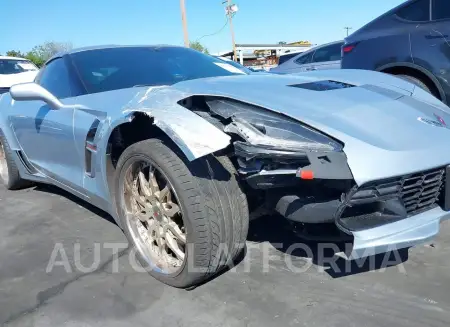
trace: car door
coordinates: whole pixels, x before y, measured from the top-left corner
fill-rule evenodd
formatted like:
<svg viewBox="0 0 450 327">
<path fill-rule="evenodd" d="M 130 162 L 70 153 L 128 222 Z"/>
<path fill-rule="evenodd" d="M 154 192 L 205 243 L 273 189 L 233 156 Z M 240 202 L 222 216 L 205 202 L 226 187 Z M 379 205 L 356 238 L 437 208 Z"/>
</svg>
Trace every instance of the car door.
<svg viewBox="0 0 450 327">
<path fill-rule="evenodd" d="M 307 71 L 308 65 L 310 64 L 313 53 L 313 52 L 309 51 L 304 53 L 303 53 L 296 56 L 277 67 L 273 70 L 273 72 L 282 74 L 297 73 Z"/>
<path fill-rule="evenodd" d="M 419 19 L 424 19 L 428 17 L 427 21 L 423 21 L 419 24 L 416 23 L 414 29 L 411 29 L 411 50 L 414 63 L 424 68 L 435 76 L 439 81 L 442 87 L 450 91 L 449 87 L 450 75 L 450 0 L 419 0 L 404 9 L 410 10 L 399 13 L 404 17 L 406 13 L 410 14 L 406 18 L 415 21 Z M 427 9 L 427 4 L 431 11 Z"/>
<path fill-rule="evenodd" d="M 312 58 L 311 64 L 309 68 L 311 70 L 339 69 L 341 68 L 341 48 L 344 43 L 336 43 L 329 45 L 316 49 L 316 50 Z"/>
<path fill-rule="evenodd" d="M 77 126 L 74 126 L 77 110 L 74 106 L 55 110 L 50 108 L 47 104 L 41 101 L 15 101 L 10 119 L 13 129 L 26 159 L 38 170 L 53 180 L 79 193 L 85 194 L 83 187 L 84 167 L 84 155 L 76 141 L 81 139 L 80 135 L 84 135 L 84 141 L 89 130 L 95 122 L 96 118 L 90 115 L 76 120 Z M 67 57 L 53 59 L 42 69 L 37 77 L 36 82 L 55 96 L 65 105 L 76 105 L 79 92 L 75 86 Z"/>
</svg>

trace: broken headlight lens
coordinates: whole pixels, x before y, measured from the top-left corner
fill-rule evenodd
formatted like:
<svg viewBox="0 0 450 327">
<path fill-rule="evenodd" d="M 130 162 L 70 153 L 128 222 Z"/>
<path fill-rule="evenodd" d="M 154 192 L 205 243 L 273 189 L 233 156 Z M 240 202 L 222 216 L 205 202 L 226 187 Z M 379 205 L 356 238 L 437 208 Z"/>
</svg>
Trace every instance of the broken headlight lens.
<svg viewBox="0 0 450 327">
<path fill-rule="evenodd" d="M 208 102 L 211 111 L 226 119 L 231 119 L 231 123 L 224 128 L 226 132 L 234 133 L 239 135 L 249 143 L 253 145 L 274 148 L 289 151 L 341 151 L 343 147 L 340 143 L 325 135 L 288 117 L 263 109 L 230 100 L 216 100 Z"/>
</svg>

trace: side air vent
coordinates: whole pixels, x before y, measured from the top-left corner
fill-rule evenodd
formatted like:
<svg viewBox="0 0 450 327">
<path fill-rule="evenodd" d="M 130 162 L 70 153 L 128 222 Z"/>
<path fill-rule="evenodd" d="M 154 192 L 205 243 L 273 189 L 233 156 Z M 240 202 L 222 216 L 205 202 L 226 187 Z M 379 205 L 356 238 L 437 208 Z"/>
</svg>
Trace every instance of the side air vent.
<svg viewBox="0 0 450 327">
<path fill-rule="evenodd" d="M 315 82 L 296 84 L 290 85 L 288 86 L 293 87 L 300 88 L 315 91 L 327 91 L 355 87 L 355 85 L 345 83 L 331 80 L 325 80 L 321 81 L 317 81 Z"/>
<path fill-rule="evenodd" d="M 33 174 L 37 173 L 36 169 L 32 166 L 30 162 L 27 160 L 22 151 L 18 150 L 16 152 L 21 162 L 25 168 L 28 172 L 28 173 Z"/>
<path fill-rule="evenodd" d="M 97 147 L 94 141 L 100 121 L 96 119 L 91 126 L 88 133 L 86 137 L 85 148 L 85 171 L 86 175 L 92 178 L 96 175 L 93 169 L 94 165 L 95 155 L 97 151 Z"/>
</svg>

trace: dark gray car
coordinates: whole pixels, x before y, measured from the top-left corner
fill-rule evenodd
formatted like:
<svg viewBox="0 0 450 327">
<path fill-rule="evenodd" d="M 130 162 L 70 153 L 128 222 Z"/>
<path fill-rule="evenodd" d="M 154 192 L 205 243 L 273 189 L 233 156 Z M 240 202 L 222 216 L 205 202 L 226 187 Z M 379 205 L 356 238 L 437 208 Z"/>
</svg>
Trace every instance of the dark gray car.
<svg viewBox="0 0 450 327">
<path fill-rule="evenodd" d="M 341 47 L 344 43 L 342 40 L 330 43 L 319 46 L 297 55 L 276 67 L 271 69 L 270 72 L 283 74 L 286 73 L 295 73 L 309 71 L 329 69 L 339 69 L 341 62 Z"/>
<path fill-rule="evenodd" d="M 450 104 L 450 0 L 410 0 L 382 15 L 363 27 L 347 38 L 343 48 L 342 69 L 363 69 L 379 71 L 396 75 L 417 85 L 434 95 L 446 104 Z"/>
</svg>

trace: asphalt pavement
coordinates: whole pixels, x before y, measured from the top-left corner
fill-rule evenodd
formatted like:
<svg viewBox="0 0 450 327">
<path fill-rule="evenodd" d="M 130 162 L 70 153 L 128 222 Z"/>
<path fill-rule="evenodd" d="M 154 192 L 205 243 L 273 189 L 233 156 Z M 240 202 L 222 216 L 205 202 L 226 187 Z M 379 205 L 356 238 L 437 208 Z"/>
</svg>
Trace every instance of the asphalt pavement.
<svg viewBox="0 0 450 327">
<path fill-rule="evenodd" d="M 291 246 L 301 241 L 291 233 L 288 225 L 279 217 L 265 217 L 251 223 L 246 256 L 233 269 L 190 291 L 176 289 L 163 285 L 136 267 L 133 256 L 121 231 L 111 220 L 109 216 L 55 188 L 43 186 L 14 192 L 0 190 L 0 324 L 10 326 L 203 326 L 390 326 L 420 327 L 427 326 L 450 326 L 450 223 L 444 223 L 438 238 L 432 243 L 386 257 L 380 256 L 352 264 L 321 251 L 315 243 Z"/>
</svg>

